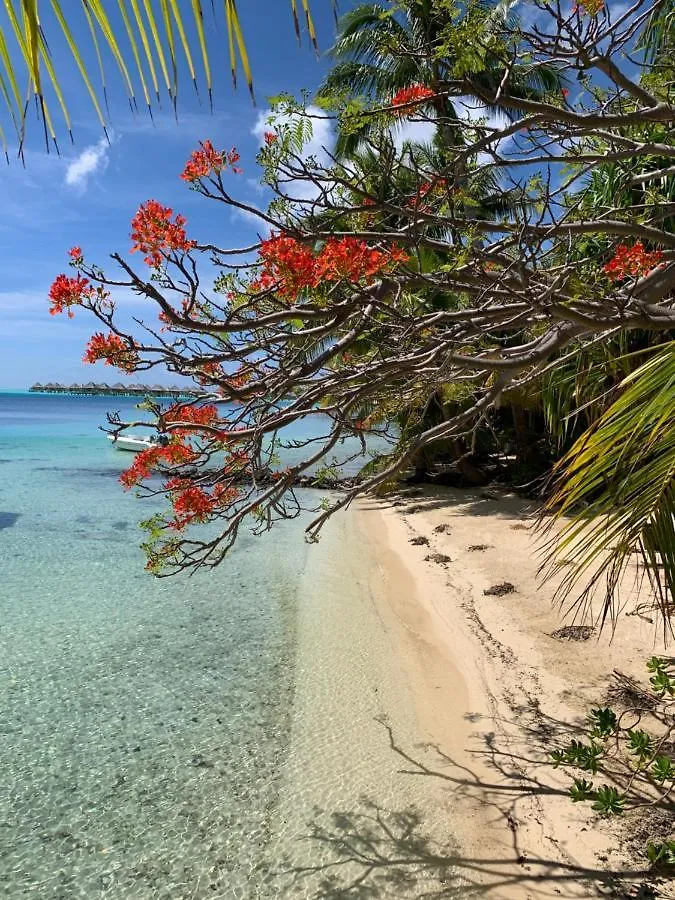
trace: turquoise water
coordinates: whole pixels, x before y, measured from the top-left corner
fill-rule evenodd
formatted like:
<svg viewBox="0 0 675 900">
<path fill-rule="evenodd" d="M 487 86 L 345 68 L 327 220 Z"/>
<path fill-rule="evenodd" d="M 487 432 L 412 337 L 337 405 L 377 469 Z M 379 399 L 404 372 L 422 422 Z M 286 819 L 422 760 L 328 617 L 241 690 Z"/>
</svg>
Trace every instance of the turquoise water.
<svg viewBox="0 0 675 900">
<path fill-rule="evenodd" d="M 0 895 L 31 900 L 237 898 L 267 897 L 265 844 L 276 797 L 276 779 L 285 746 L 293 687 L 294 602 L 306 551 L 298 520 L 259 540 L 244 534 L 227 563 L 216 571 L 159 580 L 145 575 L 137 525 L 157 501 L 141 500 L 121 490 L 116 477 L 130 458 L 113 449 L 99 430 L 108 409 L 133 412 L 133 400 L 0 394 L 0 834 Z"/>
</svg>

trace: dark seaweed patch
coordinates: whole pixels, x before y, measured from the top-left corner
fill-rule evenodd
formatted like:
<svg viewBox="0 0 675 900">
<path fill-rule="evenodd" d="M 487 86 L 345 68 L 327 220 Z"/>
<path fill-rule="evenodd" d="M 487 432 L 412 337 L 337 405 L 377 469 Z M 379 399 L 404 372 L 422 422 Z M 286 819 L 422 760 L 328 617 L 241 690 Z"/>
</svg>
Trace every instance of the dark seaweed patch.
<svg viewBox="0 0 675 900">
<path fill-rule="evenodd" d="M 16 523 L 20 516 L 20 514 L 16 513 L 0 511 L 0 530 L 7 529 L 13 527 Z"/>
</svg>

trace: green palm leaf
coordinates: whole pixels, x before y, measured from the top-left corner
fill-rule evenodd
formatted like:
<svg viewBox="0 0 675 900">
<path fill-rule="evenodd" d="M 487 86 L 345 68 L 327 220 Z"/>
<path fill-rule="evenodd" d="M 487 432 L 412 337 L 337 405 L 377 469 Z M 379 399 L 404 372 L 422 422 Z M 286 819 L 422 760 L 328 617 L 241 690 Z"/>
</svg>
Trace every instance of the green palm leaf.
<svg viewBox="0 0 675 900">
<path fill-rule="evenodd" d="M 553 513 L 553 523 L 563 523 L 559 533 L 549 540 L 544 576 L 564 573 L 564 580 L 557 593 L 560 599 L 567 599 L 583 584 L 583 589 L 573 604 L 588 610 L 593 593 L 602 584 L 604 593 L 600 613 L 601 621 L 616 616 L 618 589 L 631 560 L 637 558 L 655 593 L 665 623 L 674 612 L 675 584 L 675 341 L 626 377 L 621 386 L 622 393 L 591 428 L 582 435 L 556 468 L 557 481 L 553 495 L 547 505 L 547 511 Z"/>
<path fill-rule="evenodd" d="M 196 87 L 202 79 L 211 97 L 211 58 L 222 59 L 222 48 L 218 37 L 210 38 L 204 27 L 204 0 L 67 0 L 0 0 L 6 14 L 6 21 L 0 21 L 0 92 L 2 96 L 0 115 L 0 140 L 5 144 L 2 113 L 7 115 L 16 132 L 21 153 L 29 99 L 33 94 L 47 134 L 56 139 L 44 93 L 46 88 L 56 99 L 66 128 L 70 131 L 67 91 L 62 90 L 60 72 L 48 49 L 57 36 L 63 40 L 85 85 L 100 122 L 106 127 L 102 106 L 108 107 L 103 49 L 107 47 L 113 58 L 133 108 L 138 87 L 150 111 L 160 98 L 160 91 L 165 89 L 175 105 L 178 85 L 179 53 L 183 56 L 191 79 Z M 235 85 L 238 71 L 242 70 L 249 89 L 253 93 L 252 76 L 243 33 L 235 0 L 223 0 L 221 6 L 211 3 L 215 16 L 220 9 L 227 32 L 232 76 Z M 82 59 L 86 57 L 87 44 L 93 49 L 100 69 L 103 105 Z M 301 0 L 304 21 L 311 44 L 318 46 L 308 0 Z M 291 11 L 300 37 L 297 0 L 291 0 Z M 48 6 L 53 16 L 45 21 L 41 17 L 41 11 Z M 201 60 L 201 70 L 194 63 L 197 55 Z"/>
</svg>

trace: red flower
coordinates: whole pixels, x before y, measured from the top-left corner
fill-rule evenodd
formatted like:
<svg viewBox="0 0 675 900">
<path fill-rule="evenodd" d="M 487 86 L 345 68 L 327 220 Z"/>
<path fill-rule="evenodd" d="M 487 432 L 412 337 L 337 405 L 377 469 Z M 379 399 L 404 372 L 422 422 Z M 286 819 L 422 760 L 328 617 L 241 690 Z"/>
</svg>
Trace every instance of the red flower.
<svg viewBox="0 0 675 900">
<path fill-rule="evenodd" d="M 225 376 L 221 365 L 218 362 L 212 361 L 204 363 L 200 367 L 200 374 L 199 379 L 200 383 L 205 384 L 212 379 L 219 379 Z"/>
<path fill-rule="evenodd" d="M 414 84 L 409 87 L 401 89 L 395 93 L 391 99 L 391 106 L 409 106 L 421 103 L 435 94 L 434 90 L 422 84 Z"/>
<path fill-rule="evenodd" d="M 188 525 L 195 522 L 207 522 L 218 509 L 230 504 L 239 497 L 239 491 L 235 488 L 220 483 L 215 485 L 212 493 L 191 483 L 187 479 L 179 478 L 169 479 L 165 486 L 169 493 L 175 516 L 169 526 L 176 530 L 182 530 Z"/>
<path fill-rule="evenodd" d="M 170 251 L 187 252 L 195 246 L 195 242 L 187 239 L 184 227 L 187 219 L 178 213 L 172 223 L 171 218 L 174 211 L 169 207 L 165 207 L 155 200 L 149 200 L 140 206 L 132 221 L 132 230 L 131 237 L 133 241 L 131 252 L 141 251 L 145 254 L 144 261 L 149 265 L 157 267 L 161 264 L 163 257 Z"/>
<path fill-rule="evenodd" d="M 219 420 L 219 415 L 217 407 L 212 404 L 208 404 L 201 406 L 182 405 L 178 404 L 170 408 L 164 414 L 164 418 L 167 424 L 187 423 L 193 426 L 215 426 Z M 179 429 L 173 429 L 173 433 L 179 433 L 190 432 L 196 430 L 195 428 L 181 428 Z"/>
<path fill-rule="evenodd" d="M 194 461 L 198 454 L 193 449 L 173 438 L 170 443 L 165 446 L 151 447 L 137 454 L 132 465 L 120 475 L 120 481 L 126 489 L 133 487 L 152 475 L 162 463 L 169 465 L 184 465 Z"/>
<path fill-rule="evenodd" d="M 325 245 L 316 263 L 316 276 L 318 280 L 335 281 L 345 280 L 356 284 L 365 277 L 371 277 L 389 267 L 393 261 L 402 262 L 408 257 L 395 247 L 388 252 L 371 248 L 364 242 L 352 237 L 346 237 L 341 239 L 330 239 Z"/>
<path fill-rule="evenodd" d="M 429 194 L 439 194 L 444 192 L 448 183 L 445 178 L 437 178 L 432 181 L 426 181 L 422 183 L 418 189 L 416 196 L 412 198 L 410 205 L 414 208 L 418 208 L 422 211 L 427 212 L 431 208 L 427 205 L 421 205 L 421 200 Z"/>
<path fill-rule="evenodd" d="M 280 235 L 275 235 L 261 243 L 260 255 L 262 262 L 261 273 L 255 284 L 256 289 L 266 290 L 275 287 L 280 296 L 296 297 L 299 291 L 316 285 L 315 266 L 315 257 L 310 249 L 293 238 Z"/>
<path fill-rule="evenodd" d="M 215 151 L 211 140 L 200 142 L 200 149 L 194 150 L 180 177 L 184 180 L 192 183 L 201 179 L 220 172 L 229 165 L 236 174 L 240 172 L 236 165 L 240 158 L 238 153 L 233 147 L 231 151 Z"/>
<path fill-rule="evenodd" d="M 266 145 L 269 146 L 277 142 L 278 138 L 274 132 L 266 131 L 264 134 L 264 140 Z"/>
<path fill-rule="evenodd" d="M 83 254 L 80 246 L 75 244 L 69 251 L 69 256 L 75 261 L 81 260 L 83 258 Z"/>
<path fill-rule="evenodd" d="M 91 299 L 94 294 L 94 289 L 86 278 L 79 275 L 73 278 L 69 277 L 64 274 L 59 274 L 51 285 L 49 292 L 49 298 L 52 305 L 49 311 L 51 315 L 61 314 L 66 308 L 71 319 L 73 314 L 69 307 L 76 305 L 81 305 L 84 300 Z"/>
<path fill-rule="evenodd" d="M 605 273 L 612 281 L 620 281 L 632 276 L 637 277 L 646 275 L 660 263 L 663 255 L 662 251 L 646 251 L 642 242 L 638 241 L 631 248 L 622 243 L 616 248 L 613 258 L 602 267 Z"/>
<path fill-rule="evenodd" d="M 88 343 L 83 361 L 90 364 L 103 360 L 106 364 L 115 366 L 125 371 L 130 372 L 134 370 L 139 361 L 138 355 L 135 349 L 115 333 L 109 332 L 108 336 L 101 333 L 94 334 Z"/>
<path fill-rule="evenodd" d="M 278 296 L 294 299 L 301 290 L 318 287 L 323 281 L 336 282 L 344 280 L 354 283 L 390 268 L 395 264 L 405 263 L 409 258 L 401 248 L 394 246 L 385 251 L 370 247 L 364 242 L 352 237 L 328 240 L 318 254 L 291 237 L 285 236 L 275 236 L 261 243 L 260 253 L 262 264 L 260 275 L 251 285 L 252 290 L 274 290 Z"/>
</svg>

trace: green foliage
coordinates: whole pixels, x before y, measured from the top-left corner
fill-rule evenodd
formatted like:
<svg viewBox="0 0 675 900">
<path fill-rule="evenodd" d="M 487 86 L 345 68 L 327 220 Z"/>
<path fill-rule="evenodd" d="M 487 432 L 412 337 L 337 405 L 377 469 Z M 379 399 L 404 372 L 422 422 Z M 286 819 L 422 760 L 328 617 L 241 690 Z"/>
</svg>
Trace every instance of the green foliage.
<svg viewBox="0 0 675 900">
<path fill-rule="evenodd" d="M 588 745 L 576 740 L 572 740 L 561 752 L 557 750 L 552 752 L 551 756 L 555 767 L 562 765 L 566 765 L 573 766 L 597 775 L 601 760 L 604 754 L 604 747 L 591 741 Z"/>
<path fill-rule="evenodd" d="M 626 800 L 625 795 L 619 793 L 617 789 L 612 786 L 603 785 L 594 792 L 594 801 L 592 805 L 593 810 L 597 812 L 602 816 L 618 815 L 623 813 Z"/>
<path fill-rule="evenodd" d="M 617 731 L 618 723 L 616 713 L 610 708 L 596 709 L 592 710 L 589 716 L 589 721 L 592 726 L 590 733 L 591 738 L 608 738 Z"/>
<path fill-rule="evenodd" d="M 675 679 L 671 674 L 667 662 L 661 658 L 657 657 L 652 657 L 647 664 L 648 672 L 653 673 L 650 678 L 650 682 L 653 690 L 658 697 L 663 698 L 667 693 L 670 697 L 675 696 Z"/>
<path fill-rule="evenodd" d="M 662 865 L 671 867 L 675 867 L 675 841 L 666 841 L 659 843 L 648 842 L 647 847 L 647 858 L 655 865 Z"/>
<path fill-rule="evenodd" d="M 572 803 L 589 802 L 593 811 L 606 818 L 632 812 L 635 816 L 668 801 L 668 796 L 675 786 L 675 759 L 664 751 L 675 728 L 675 721 L 671 701 L 664 698 L 673 696 L 670 690 L 675 672 L 675 662 L 655 657 L 647 663 L 648 671 L 655 673 L 651 679 L 653 700 L 662 704 L 654 709 L 653 720 L 663 728 L 658 737 L 635 725 L 644 714 L 644 709 L 628 709 L 620 716 L 609 707 L 592 709 L 588 718 L 588 743 L 575 739 L 550 753 L 552 764 L 556 768 L 561 766 L 596 773 L 601 770 L 610 782 L 597 786 L 582 777 L 574 776 L 569 792 Z M 648 843 L 646 853 L 651 863 L 669 866 L 675 864 L 675 842 L 667 840 L 661 843 Z M 623 718 L 631 720 L 631 724 L 623 726 Z"/>
<path fill-rule="evenodd" d="M 581 596 L 583 601 L 598 583 L 605 580 L 605 600 L 603 618 L 610 612 L 616 589 L 629 563 L 636 555 L 645 567 L 666 622 L 670 614 L 675 594 L 675 343 L 670 343 L 622 381 L 620 395 L 593 426 L 580 437 L 556 468 L 558 481 L 546 509 L 563 525 L 555 541 L 546 572 L 550 575 L 564 567 L 566 576 L 559 595 L 569 596 L 582 578 L 586 586 Z M 659 671 L 654 675 L 666 691 L 672 687 Z"/>
<path fill-rule="evenodd" d="M 644 730 L 628 730 L 627 751 L 637 758 L 637 762 L 641 765 L 653 757 L 654 749 L 653 743 L 651 738 Z"/>
<path fill-rule="evenodd" d="M 569 793 L 570 797 L 573 802 L 580 802 L 593 799 L 595 795 L 593 787 L 593 783 L 581 778 L 575 778 Z"/>
</svg>

